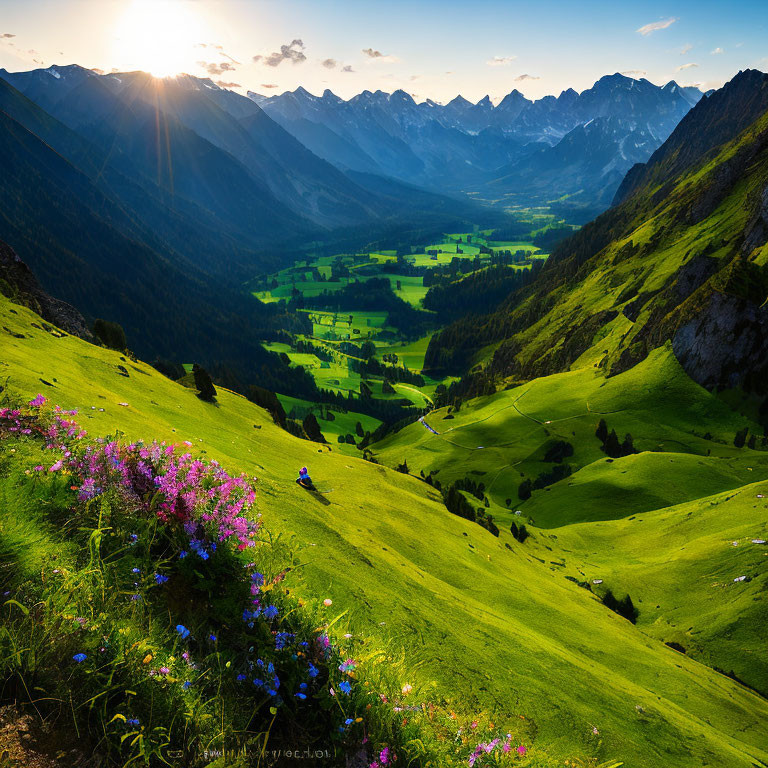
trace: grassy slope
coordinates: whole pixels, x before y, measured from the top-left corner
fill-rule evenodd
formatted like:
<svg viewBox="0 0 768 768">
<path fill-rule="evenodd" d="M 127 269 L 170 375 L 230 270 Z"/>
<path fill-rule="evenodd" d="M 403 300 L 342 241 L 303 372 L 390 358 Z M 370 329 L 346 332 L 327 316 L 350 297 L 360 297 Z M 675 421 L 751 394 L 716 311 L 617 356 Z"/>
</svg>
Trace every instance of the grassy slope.
<svg viewBox="0 0 768 768">
<path fill-rule="evenodd" d="M 735 432 L 749 422 L 687 377 L 669 350 L 660 348 L 641 364 L 623 374 L 607 379 L 590 367 L 538 379 L 515 388 L 469 402 L 450 420 L 446 408 L 432 412 L 425 420 L 441 434 L 436 436 L 417 423 L 383 440 L 376 447 L 379 458 L 390 467 L 406 459 L 412 472 L 439 470 L 435 476 L 445 485 L 467 475 L 485 484 L 488 497 L 503 508 L 508 497 L 517 506 L 517 488 L 525 477 L 533 479 L 554 465 L 543 461 L 547 446 L 558 439 L 570 442 L 576 450 L 566 461 L 576 469 L 598 463 L 548 490 L 535 491 L 531 501 L 520 507 L 535 518 L 537 523 L 547 526 L 622 515 L 702 496 L 702 481 L 706 492 L 729 489 L 768 475 L 768 453 L 740 451 L 731 445 Z M 605 456 L 594 433 L 601 417 L 621 437 L 631 432 L 637 450 L 692 454 L 696 457 L 678 457 L 679 466 L 652 456 L 633 457 L 613 473 L 604 468 Z M 564 483 L 573 483 L 577 489 L 585 477 L 610 483 L 612 474 L 618 474 L 631 467 L 623 482 L 612 482 L 619 494 L 609 499 L 605 488 L 593 499 L 591 489 L 581 494 L 571 492 Z M 724 460 L 715 465 L 705 460 L 708 452 Z M 742 458 L 747 454 L 754 471 L 748 472 Z M 643 496 L 631 497 L 642 484 Z"/>
<path fill-rule="evenodd" d="M 624 758 L 631 766 L 749 766 L 755 759 L 768 760 L 768 701 L 642 634 L 562 576 L 505 535 L 498 540 L 480 528 L 448 515 L 434 492 L 415 479 L 293 438 L 275 427 L 264 412 L 237 396 L 222 390 L 218 406 L 208 405 L 142 363 L 122 362 L 119 355 L 70 338 L 59 339 L 31 324 L 40 321 L 31 312 L 0 302 L 0 326 L 25 335 L 21 340 L 4 333 L 1 378 L 9 377 L 11 391 L 29 395 L 41 391 L 61 405 L 81 408 L 81 421 L 93 435 L 120 429 L 129 436 L 188 441 L 233 469 L 242 469 L 259 476 L 262 508 L 274 527 L 295 533 L 306 546 L 306 577 L 315 594 L 329 594 L 337 607 L 350 610 L 343 620 L 354 631 L 363 629 L 407 650 L 416 687 L 435 681 L 436 691 L 466 706 L 477 706 L 532 718 L 538 732 L 537 743 L 558 759 L 592 748 L 591 726 L 602 732 L 604 756 Z M 299 490 L 293 482 L 297 467 L 307 463 L 315 477 L 328 483 L 332 491 L 320 499 Z M 130 375 L 122 377 L 116 366 L 124 365 Z"/>
<path fill-rule="evenodd" d="M 767 545 L 754 544 L 752 540 L 768 540 L 768 500 L 768 482 L 762 481 L 729 492 L 719 493 L 675 506 L 620 520 L 563 527 L 551 532 L 568 565 L 578 564 L 578 570 L 589 579 L 604 578 L 614 590 L 641 598 L 639 626 L 660 640 L 680 643 L 690 654 L 739 677 L 768 694 L 768 660 L 765 653 L 766 610 L 765 605 Z M 734 582 L 739 576 L 747 576 L 750 581 Z"/>
</svg>

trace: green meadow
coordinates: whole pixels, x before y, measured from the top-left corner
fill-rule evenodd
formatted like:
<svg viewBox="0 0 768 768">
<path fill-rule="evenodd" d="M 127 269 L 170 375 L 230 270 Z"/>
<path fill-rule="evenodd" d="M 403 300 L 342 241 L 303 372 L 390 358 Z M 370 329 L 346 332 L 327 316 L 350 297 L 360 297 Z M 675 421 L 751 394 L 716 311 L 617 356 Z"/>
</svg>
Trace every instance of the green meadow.
<svg viewBox="0 0 768 768">
<path fill-rule="evenodd" d="M 768 702 L 755 692 L 705 664 L 710 661 L 757 687 L 763 684 L 758 663 L 748 677 L 747 651 L 758 653 L 765 608 L 759 598 L 766 584 L 757 546 L 747 546 L 744 538 L 761 533 L 746 517 L 768 488 L 762 455 L 729 446 L 732 434 L 745 420 L 680 374 L 663 349 L 654 366 L 606 381 L 591 369 L 529 383 L 528 388 L 466 403 L 452 420 L 439 410 L 426 418 L 443 435 L 433 435 L 417 422 L 388 439 L 378 448 L 381 465 L 294 437 L 276 427 L 268 414 L 238 395 L 220 389 L 216 404 L 206 403 L 145 364 L 67 336 L 60 338 L 46 331 L 34 313 L 1 300 L 0 324 L 12 332 L 4 338 L 0 372 L 9 394 L 29 398 L 40 392 L 63 407 L 80 409 L 79 420 L 91 434 L 192 442 L 191 451 L 258 478 L 258 509 L 273 530 L 293 536 L 301 551 L 301 592 L 332 598 L 337 629 L 384 648 L 406 676 L 419 700 L 440 700 L 460 711 L 489 713 L 497 722 L 523 723 L 530 750 L 522 765 L 557 766 L 568 760 L 623 760 L 627 766 L 752 766 L 768 761 Z M 492 511 L 507 509 L 502 498 L 541 463 L 543 443 L 555 437 L 583 434 L 572 460 L 585 467 L 604 460 L 592 434 L 599 413 L 608 413 L 609 426 L 634 430 L 636 444 L 644 450 L 666 448 L 674 461 L 681 453 L 715 457 L 724 464 L 707 486 L 668 498 L 675 506 L 640 512 L 627 508 L 594 517 L 584 504 L 536 514 L 529 539 L 521 545 L 503 528 L 498 539 L 475 524 L 449 514 L 436 490 L 420 480 L 383 466 L 406 458 L 413 474 L 432 465 L 432 454 L 442 454 L 442 473 L 458 477 L 479 469 L 474 457 L 483 453 L 499 484 L 490 490 Z M 605 608 L 594 593 L 573 581 L 597 577 L 620 592 L 628 589 L 641 609 L 637 627 Z M 662 564 L 683 545 L 702 565 L 679 580 Z M 753 483 L 726 500 L 741 471 L 732 460 L 748 455 Z M 298 467 L 306 465 L 325 493 L 310 495 L 294 483 Z M 14 537 L 22 513 L 11 506 L 0 524 L 0 537 Z M 715 441 L 696 434 L 695 417 L 706 409 Z M 747 616 L 735 641 L 716 629 Z M 663 643 L 690 633 L 685 655 Z M 632 536 L 640 525 L 651 546 L 636 551 Z M 616 526 L 620 541 L 614 548 L 610 531 L 600 535 L 600 526 Z M 685 520 L 699 509 L 706 513 L 704 526 Z M 531 508 L 552 491 L 540 490 L 528 502 Z M 727 582 L 744 573 L 750 581 Z M 706 626 L 713 615 L 721 625 Z"/>
</svg>

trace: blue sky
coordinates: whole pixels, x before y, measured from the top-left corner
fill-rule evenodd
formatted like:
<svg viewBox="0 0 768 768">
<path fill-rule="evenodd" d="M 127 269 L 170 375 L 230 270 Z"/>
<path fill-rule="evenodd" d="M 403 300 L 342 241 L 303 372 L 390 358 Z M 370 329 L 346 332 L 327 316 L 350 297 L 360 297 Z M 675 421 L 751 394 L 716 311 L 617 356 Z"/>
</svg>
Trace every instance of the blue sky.
<svg viewBox="0 0 768 768">
<path fill-rule="evenodd" d="M 148 69 L 162 75 L 181 70 L 245 90 L 271 94 L 302 85 L 317 94 L 327 87 L 346 98 L 364 89 L 405 90 L 419 99 L 446 101 L 459 93 L 475 101 L 486 94 L 497 100 L 515 87 L 533 98 L 572 87 L 582 91 L 603 74 L 625 72 L 661 84 L 671 80 L 716 88 L 742 68 L 753 67 L 768 70 L 768 4 L 765 0 L 620 2 L 553 0 L 522 2 L 515 0 L 305 0 L 0 0 L 0 66 L 15 70 L 73 62 L 102 70 Z"/>
</svg>

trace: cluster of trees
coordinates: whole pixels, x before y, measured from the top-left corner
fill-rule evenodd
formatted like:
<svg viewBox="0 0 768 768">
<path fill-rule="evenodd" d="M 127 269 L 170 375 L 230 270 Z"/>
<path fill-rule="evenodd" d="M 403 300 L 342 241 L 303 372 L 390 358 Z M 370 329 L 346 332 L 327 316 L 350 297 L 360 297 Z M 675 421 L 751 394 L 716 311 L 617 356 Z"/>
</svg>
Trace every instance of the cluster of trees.
<svg viewBox="0 0 768 768">
<path fill-rule="evenodd" d="M 531 281 L 533 272 L 537 273 L 539 268 L 523 269 L 514 269 L 507 266 L 492 266 L 473 273 L 456 281 L 441 283 L 431 286 L 422 303 L 426 309 L 436 312 L 443 320 L 450 320 L 469 314 L 486 314 L 494 310 L 513 292 Z"/>
<path fill-rule="evenodd" d="M 489 283 L 485 297 L 482 285 L 478 285 L 477 294 L 470 290 L 466 300 L 481 308 L 472 313 L 463 314 L 448 326 L 432 336 L 425 357 L 424 369 L 428 371 L 453 372 L 464 372 L 469 366 L 470 362 L 478 347 L 509 336 L 512 330 L 505 319 L 507 311 L 512 312 L 521 298 L 538 278 L 544 267 L 544 260 L 538 260 L 529 269 L 517 270 L 514 284 L 504 297 L 493 307 L 495 285 Z M 463 301 L 464 281 L 469 280 L 468 286 L 475 286 L 475 280 L 483 279 L 474 275 L 458 282 L 453 290 L 457 301 Z M 478 384 L 469 380 L 464 386 L 469 389 L 475 388 Z M 479 275 L 489 271 L 484 269 Z M 495 308 L 496 314 L 490 314 Z M 477 376 L 468 376 L 470 380 Z"/>
<path fill-rule="evenodd" d="M 465 491 L 469 493 L 479 500 L 483 501 L 485 498 L 485 487 L 483 483 L 479 483 L 467 477 L 455 481 L 454 486 L 459 490 Z"/>
<path fill-rule="evenodd" d="M 283 407 L 275 393 L 271 391 L 255 385 L 250 385 L 246 394 L 247 399 L 266 410 L 272 415 L 274 422 L 280 426 L 284 427 L 286 422 L 286 414 Z"/>
<path fill-rule="evenodd" d="M 373 397 L 369 387 L 361 381 L 367 390 L 368 396 L 358 396 L 350 391 L 346 395 L 333 390 L 321 390 L 316 400 L 321 403 L 330 406 L 335 410 L 360 412 L 372 416 L 389 425 L 395 424 L 400 422 L 411 423 L 423 413 L 422 409 L 413 406 L 410 401 L 405 399 L 385 400 Z"/>
<path fill-rule="evenodd" d="M 765 449 L 768 445 L 768 437 L 765 436 L 759 437 L 753 433 L 750 436 L 748 427 L 745 427 L 738 431 L 734 438 L 734 447 L 741 448 L 746 445 L 749 449 L 756 450 Z"/>
<path fill-rule="evenodd" d="M 511 535 L 519 542 L 523 544 L 530 534 L 525 524 L 518 525 L 514 522 L 512 522 L 510 528 Z"/>
<path fill-rule="evenodd" d="M 574 449 L 572 444 L 566 441 L 556 441 L 549 444 L 544 457 L 544 462 L 560 463 L 567 457 L 573 456 L 574 453 Z"/>
<path fill-rule="evenodd" d="M 614 429 L 609 432 L 605 419 L 601 419 L 596 430 L 595 434 L 602 444 L 601 448 L 610 458 L 619 458 L 633 454 L 637 452 L 633 444 L 633 438 L 628 432 L 621 443 Z"/>
<path fill-rule="evenodd" d="M 366 360 L 362 361 L 355 359 L 349 359 L 349 365 L 350 369 L 364 377 L 376 376 L 381 377 L 390 382 L 404 382 L 412 384 L 418 387 L 422 387 L 425 383 L 423 377 L 419 374 L 411 371 L 404 366 L 389 365 L 381 362 L 373 357 L 371 357 Z"/>
<path fill-rule="evenodd" d="M 93 333 L 104 345 L 110 349 L 121 351 L 125 351 L 127 347 L 126 335 L 122 326 L 118 323 L 102 319 L 96 319 L 93 325 Z"/>
<path fill-rule="evenodd" d="M 492 515 L 488 514 L 484 508 L 479 508 L 475 509 L 470 503 L 454 482 L 443 495 L 444 502 L 446 507 L 451 513 L 480 525 L 493 534 L 498 537 L 499 533 L 499 529 L 495 524 Z"/>
<path fill-rule="evenodd" d="M 198 397 L 202 400 L 208 402 L 214 402 L 217 392 L 214 386 L 211 378 L 208 372 L 202 367 L 194 363 L 193 372 L 195 386 L 198 390 Z"/>
<path fill-rule="evenodd" d="M 561 480 L 571 475 L 573 470 L 571 464 L 559 463 L 553 466 L 551 470 L 545 471 L 541 473 L 533 480 L 527 478 L 518 486 L 518 496 L 520 500 L 526 500 L 530 498 L 533 490 L 540 490 Z"/>
<path fill-rule="evenodd" d="M 295 348 L 296 352 L 301 353 L 312 354 L 321 360 L 330 362 L 334 359 L 332 352 L 322 345 L 316 345 L 309 341 L 300 339 L 295 342 Z"/>
<path fill-rule="evenodd" d="M 424 335 L 433 323 L 432 319 L 427 313 L 417 310 L 399 297 L 393 292 L 389 279 L 373 277 L 365 282 L 353 282 L 334 292 L 324 291 L 315 297 L 301 297 L 288 303 L 290 309 L 304 308 L 322 310 L 331 310 L 341 307 L 354 311 L 388 311 L 388 324 L 396 328 L 404 337 L 415 338 Z"/>
<path fill-rule="evenodd" d="M 611 610 L 625 618 L 632 623 L 635 624 L 639 615 L 639 611 L 636 607 L 628 594 L 622 599 L 616 598 L 612 591 L 608 589 L 602 599 L 603 604 Z"/>
</svg>

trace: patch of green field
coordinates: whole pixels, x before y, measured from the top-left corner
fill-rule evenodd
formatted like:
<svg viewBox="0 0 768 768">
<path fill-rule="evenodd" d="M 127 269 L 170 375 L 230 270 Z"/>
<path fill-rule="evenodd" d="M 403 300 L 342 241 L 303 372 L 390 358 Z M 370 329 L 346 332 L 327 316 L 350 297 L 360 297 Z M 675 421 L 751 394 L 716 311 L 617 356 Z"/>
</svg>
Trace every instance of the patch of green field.
<svg viewBox="0 0 768 768">
<path fill-rule="evenodd" d="M 359 311 L 349 312 L 335 312 L 316 310 L 300 310 L 308 314 L 313 324 L 313 336 L 322 339 L 336 341 L 343 340 L 360 341 L 376 337 L 381 331 L 386 329 L 387 312 L 363 312 Z"/>
<path fill-rule="evenodd" d="M 416 479 L 370 463 L 292 437 L 275 426 L 268 414 L 242 398 L 221 389 L 216 405 L 201 402 L 192 391 L 166 379 L 150 367 L 71 337 L 57 338 L 32 325 L 39 319 L 28 311 L 1 301 L 0 324 L 23 336 L 6 338 L 1 371 L 11 391 L 29 397 L 41 390 L 57 403 L 81 409 L 80 420 L 92 434 L 107 434 L 119 428 L 130 438 L 190 440 L 194 450 L 259 478 L 259 506 L 272 529 L 294 534 L 305 549 L 305 587 L 314 595 L 329 595 L 341 614 L 338 629 L 366 634 L 407 658 L 413 683 L 465 710 L 485 709 L 505 719 L 525 715 L 535 735 L 530 755 L 548 755 L 545 765 L 562 765 L 563 760 L 593 754 L 643 768 L 663 765 L 696 768 L 704 764 L 741 768 L 767 759 L 768 702 L 727 678 L 678 653 L 604 608 L 589 592 L 566 580 L 560 570 L 534 557 L 541 534 L 535 532 L 531 545 L 520 545 L 504 532 L 499 540 L 477 526 L 448 514 L 433 489 Z M 304 464 L 328 489 L 324 502 L 296 488 L 295 470 Z M 600 730 L 600 746 L 591 734 L 594 726 Z M 127 367 L 129 377 L 119 375 L 118 364 Z M 731 610 L 723 592 L 723 610 Z"/>
</svg>

